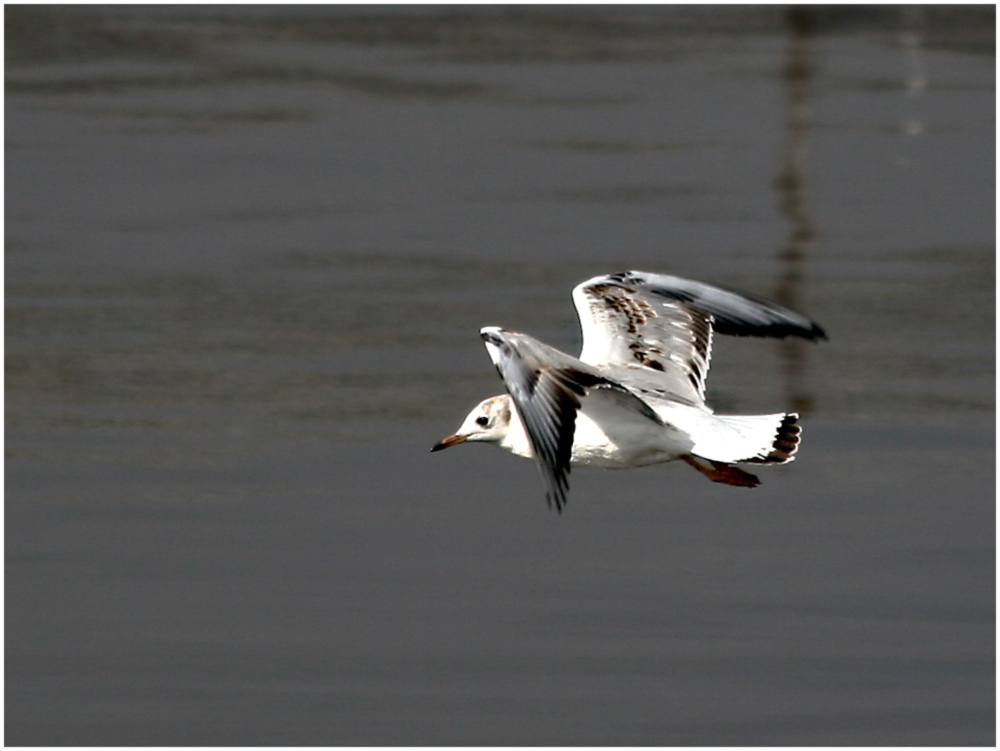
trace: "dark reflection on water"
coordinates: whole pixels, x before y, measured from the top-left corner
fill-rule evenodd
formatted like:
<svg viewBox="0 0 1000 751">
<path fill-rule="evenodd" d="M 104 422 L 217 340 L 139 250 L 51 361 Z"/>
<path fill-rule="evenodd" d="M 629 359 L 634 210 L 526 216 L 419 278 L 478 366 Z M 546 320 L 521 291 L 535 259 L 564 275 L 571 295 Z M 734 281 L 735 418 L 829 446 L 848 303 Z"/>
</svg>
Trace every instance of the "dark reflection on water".
<svg viewBox="0 0 1000 751">
<path fill-rule="evenodd" d="M 44 8 L 6 7 L 6 731 L 10 744 L 992 744 L 994 723 L 994 172 L 993 8 L 670 8 L 504 9 Z M 532 466 L 479 446 L 431 457 L 427 450 L 499 384 L 475 333 L 485 323 L 523 329 L 570 351 L 580 344 L 568 291 L 582 278 L 628 267 L 690 275 L 778 298 L 816 317 L 832 336 L 823 346 L 717 339 L 709 387 L 717 408 L 745 412 L 795 407 L 804 413 L 805 445 L 796 464 L 768 472 L 752 495 L 713 486 L 679 466 L 574 474 L 570 506 L 562 518 L 546 514 Z"/>
</svg>

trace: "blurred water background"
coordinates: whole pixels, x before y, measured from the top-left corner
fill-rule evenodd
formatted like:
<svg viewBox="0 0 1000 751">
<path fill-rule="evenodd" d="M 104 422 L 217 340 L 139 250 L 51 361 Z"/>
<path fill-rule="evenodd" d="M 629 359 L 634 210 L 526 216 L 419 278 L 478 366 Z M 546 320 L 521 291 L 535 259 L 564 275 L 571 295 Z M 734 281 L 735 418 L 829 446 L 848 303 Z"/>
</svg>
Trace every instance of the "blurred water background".
<svg viewBox="0 0 1000 751">
<path fill-rule="evenodd" d="M 5 388 L 6 742 L 12 745 L 218 744 L 993 745 L 995 722 L 995 69 L 994 6 L 118 7 L 6 6 Z M 764 485 L 751 492 L 712 484 L 679 463 L 621 473 L 575 471 L 567 512 L 548 513 L 531 464 L 481 446 L 428 454 L 477 401 L 502 388 L 476 333 L 485 324 L 521 329 L 572 352 L 580 343 L 569 291 L 583 278 L 629 268 L 691 276 L 773 297 L 817 319 L 831 336 L 823 345 L 716 338 L 709 394 L 720 411 L 802 411 L 805 441 L 795 464 L 760 472 Z"/>
</svg>

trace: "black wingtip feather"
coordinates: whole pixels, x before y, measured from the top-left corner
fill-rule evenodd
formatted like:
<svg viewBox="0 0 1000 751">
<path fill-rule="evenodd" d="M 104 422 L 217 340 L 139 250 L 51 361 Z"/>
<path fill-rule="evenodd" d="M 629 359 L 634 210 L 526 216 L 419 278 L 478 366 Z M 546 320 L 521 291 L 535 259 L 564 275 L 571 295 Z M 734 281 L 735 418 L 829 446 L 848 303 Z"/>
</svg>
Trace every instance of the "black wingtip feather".
<svg viewBox="0 0 1000 751">
<path fill-rule="evenodd" d="M 827 333 L 818 325 L 811 321 L 807 321 L 809 327 L 790 323 L 774 323 L 766 325 L 747 325 L 746 323 L 716 315 L 711 326 L 718 334 L 743 337 L 747 336 L 779 338 L 797 337 L 812 341 L 827 340 Z"/>
<path fill-rule="evenodd" d="M 711 316 L 713 329 L 721 335 L 785 338 L 791 336 L 803 338 L 812 341 L 824 340 L 828 338 L 824 329 L 814 322 L 797 313 L 761 296 L 728 286 L 681 281 L 709 289 L 714 286 L 718 290 L 734 294 L 759 306 L 761 310 L 769 312 L 777 319 L 766 322 L 745 320 L 728 316 L 716 306 L 711 305 L 697 289 L 692 290 L 651 286 L 640 272 L 626 271 L 611 274 L 608 278 L 620 283 L 645 286 L 648 292 L 657 296 L 680 302 Z"/>
</svg>

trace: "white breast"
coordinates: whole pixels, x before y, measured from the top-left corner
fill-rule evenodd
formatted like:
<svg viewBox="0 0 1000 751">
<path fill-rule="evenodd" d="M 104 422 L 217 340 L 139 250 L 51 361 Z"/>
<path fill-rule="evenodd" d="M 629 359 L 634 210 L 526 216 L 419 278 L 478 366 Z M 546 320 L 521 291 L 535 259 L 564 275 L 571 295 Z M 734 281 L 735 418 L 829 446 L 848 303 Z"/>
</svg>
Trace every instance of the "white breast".
<svg viewBox="0 0 1000 751">
<path fill-rule="evenodd" d="M 639 423 L 633 420 L 619 426 L 604 419 L 600 424 L 587 415 L 585 410 L 577 415 L 571 464 L 616 469 L 643 466 L 673 460 L 689 449 L 689 442 L 678 432 L 650 421 Z"/>
<path fill-rule="evenodd" d="M 615 469 L 637 467 L 674 460 L 691 449 L 691 441 L 687 435 L 677 430 L 624 411 L 612 413 L 598 410 L 595 418 L 588 414 L 588 399 L 584 399 L 583 408 L 577 415 L 571 459 L 571 465 Z M 512 412 L 508 434 L 499 445 L 503 448 L 525 458 L 535 457 L 519 414 L 515 408 Z"/>
</svg>

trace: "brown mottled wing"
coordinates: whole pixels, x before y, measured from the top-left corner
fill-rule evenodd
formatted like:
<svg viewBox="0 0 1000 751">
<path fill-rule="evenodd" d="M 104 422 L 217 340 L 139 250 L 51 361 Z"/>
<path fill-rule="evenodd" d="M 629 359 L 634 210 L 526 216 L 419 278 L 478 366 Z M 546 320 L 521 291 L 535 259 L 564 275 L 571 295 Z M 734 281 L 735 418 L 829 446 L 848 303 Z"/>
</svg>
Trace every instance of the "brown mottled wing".
<svg viewBox="0 0 1000 751">
<path fill-rule="evenodd" d="M 601 277 L 578 286 L 573 295 L 583 331 L 584 340 L 580 358 L 583 362 L 609 370 L 628 384 L 693 404 L 704 403 L 705 377 L 709 367 L 712 339 L 711 318 L 675 300 L 650 300 L 635 287 L 616 282 L 609 277 Z"/>
<path fill-rule="evenodd" d="M 632 387 L 699 404 L 704 402 L 706 378 L 710 361 L 713 329 L 724 334 L 744 336 L 797 336 L 809 339 L 826 338 L 819 326 L 797 313 L 760 298 L 673 276 L 640 272 L 622 272 L 592 279 L 576 287 L 572 295 L 581 323 L 584 341 L 580 359 Z"/>
</svg>

